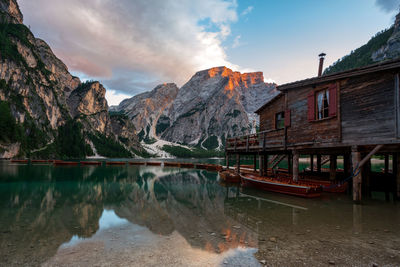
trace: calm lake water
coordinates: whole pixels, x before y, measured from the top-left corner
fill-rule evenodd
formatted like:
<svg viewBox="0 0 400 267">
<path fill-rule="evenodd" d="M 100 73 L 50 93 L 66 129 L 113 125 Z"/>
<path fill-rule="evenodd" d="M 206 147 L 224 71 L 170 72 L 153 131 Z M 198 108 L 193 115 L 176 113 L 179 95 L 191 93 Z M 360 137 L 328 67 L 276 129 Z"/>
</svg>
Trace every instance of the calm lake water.
<svg viewBox="0 0 400 267">
<path fill-rule="evenodd" d="M 386 202 L 383 193 L 373 192 L 372 198 L 364 200 L 363 205 L 352 205 L 351 196 L 330 194 L 311 200 L 230 186 L 224 186 L 219 183 L 217 173 L 196 170 L 142 166 L 74 167 L 54 167 L 50 165 L 18 165 L 0 161 L 0 266 L 261 266 L 260 261 L 265 261 L 270 266 L 326 266 L 330 264 L 338 266 L 371 266 L 375 263 L 381 266 L 400 266 L 400 203 Z"/>
</svg>

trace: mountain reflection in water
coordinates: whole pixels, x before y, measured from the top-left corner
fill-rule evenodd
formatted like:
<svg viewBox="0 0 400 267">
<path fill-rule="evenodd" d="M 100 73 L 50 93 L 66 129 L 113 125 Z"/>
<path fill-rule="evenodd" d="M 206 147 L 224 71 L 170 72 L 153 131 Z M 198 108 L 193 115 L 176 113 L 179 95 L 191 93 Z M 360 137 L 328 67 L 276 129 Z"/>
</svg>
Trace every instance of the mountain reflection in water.
<svg viewBox="0 0 400 267">
<path fill-rule="evenodd" d="M 256 249 L 273 265 L 297 265 L 301 262 L 315 265 L 315 261 L 325 261 L 321 254 L 327 255 L 338 263 L 362 265 L 377 261 L 389 265 L 400 261 L 400 210 L 397 205 L 375 200 L 367 200 L 364 206 L 353 205 L 350 197 L 343 195 L 325 195 L 320 199 L 310 200 L 221 185 L 218 181 L 218 174 L 206 171 L 142 166 L 65 167 L 18 165 L 0 162 L 0 257 L 5 265 L 53 265 L 83 261 L 92 250 L 94 259 L 111 255 L 104 264 L 113 265 L 150 265 L 159 263 L 152 256 L 160 249 L 163 265 L 214 265 L 235 264 L 240 266 L 259 265 L 252 255 Z M 133 257 L 116 256 L 115 251 L 127 254 Z M 138 263 L 138 257 L 146 260 Z"/>
</svg>

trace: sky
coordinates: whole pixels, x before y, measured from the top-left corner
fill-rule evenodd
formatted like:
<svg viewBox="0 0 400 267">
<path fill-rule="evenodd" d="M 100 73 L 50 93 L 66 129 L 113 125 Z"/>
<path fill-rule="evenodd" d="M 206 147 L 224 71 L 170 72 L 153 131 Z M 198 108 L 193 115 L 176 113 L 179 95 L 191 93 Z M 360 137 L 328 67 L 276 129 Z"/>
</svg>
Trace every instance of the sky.
<svg viewBox="0 0 400 267">
<path fill-rule="evenodd" d="M 37 0 L 17 0 L 24 15 L 24 23 L 29 26 L 34 34 L 48 43 L 54 52 L 68 67 L 71 73 L 85 80 L 98 80 L 104 84 L 107 89 L 106 97 L 109 105 L 116 105 L 121 101 L 142 92 L 152 90 L 157 84 L 173 82 L 180 86 L 186 82 L 198 71 L 218 66 L 226 66 L 236 71 L 245 72 L 262 71 L 266 81 L 282 84 L 316 76 L 318 67 L 318 54 L 325 51 L 326 55 L 325 67 L 364 44 L 376 33 L 392 26 L 400 5 L 400 0 L 200 0 Z"/>
</svg>

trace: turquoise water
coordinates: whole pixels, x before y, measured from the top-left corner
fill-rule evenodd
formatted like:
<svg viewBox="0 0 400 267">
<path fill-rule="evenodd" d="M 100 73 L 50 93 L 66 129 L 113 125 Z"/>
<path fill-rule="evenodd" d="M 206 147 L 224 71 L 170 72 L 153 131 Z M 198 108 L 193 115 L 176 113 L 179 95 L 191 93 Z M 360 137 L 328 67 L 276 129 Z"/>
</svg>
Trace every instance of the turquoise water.
<svg viewBox="0 0 400 267">
<path fill-rule="evenodd" d="M 0 257 L 2 266 L 77 266 L 152 266 L 259 266 L 258 260 L 265 260 L 272 266 L 325 265 L 332 260 L 338 265 L 370 265 L 375 262 L 380 265 L 397 266 L 400 261 L 400 206 L 393 202 L 386 202 L 383 193 L 373 192 L 372 198 L 366 199 L 362 205 L 353 205 L 349 195 L 324 195 L 319 199 L 309 200 L 232 186 L 227 187 L 219 183 L 217 173 L 197 170 L 140 166 L 121 166 L 55 167 L 51 165 L 18 165 L 0 161 Z"/>
</svg>

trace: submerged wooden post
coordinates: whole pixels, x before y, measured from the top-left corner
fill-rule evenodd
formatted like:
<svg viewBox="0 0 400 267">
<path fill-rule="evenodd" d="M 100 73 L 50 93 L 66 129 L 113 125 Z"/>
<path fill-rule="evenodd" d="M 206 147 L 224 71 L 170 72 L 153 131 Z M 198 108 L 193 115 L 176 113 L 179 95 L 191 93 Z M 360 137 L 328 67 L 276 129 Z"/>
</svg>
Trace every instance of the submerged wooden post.
<svg viewBox="0 0 400 267">
<path fill-rule="evenodd" d="M 255 154 L 254 157 L 254 172 L 258 171 L 257 170 L 257 154 Z M 261 170 L 261 165 L 260 168 Z"/>
<path fill-rule="evenodd" d="M 293 176 L 293 181 L 297 182 L 299 178 L 299 155 L 298 151 L 294 150 L 293 153 L 293 172 L 292 170 Z"/>
<path fill-rule="evenodd" d="M 384 157 L 385 162 L 384 165 L 384 173 L 387 174 L 389 173 L 389 154 L 385 154 Z"/>
<path fill-rule="evenodd" d="M 321 156 L 319 153 L 317 156 L 317 172 L 320 173 L 321 173 Z"/>
<path fill-rule="evenodd" d="M 332 181 L 336 180 L 336 176 L 337 162 L 337 156 L 335 155 L 330 155 L 330 180 Z"/>
<path fill-rule="evenodd" d="M 313 172 L 314 172 L 314 156 L 312 153 L 310 156 L 310 171 Z"/>
<path fill-rule="evenodd" d="M 396 171 L 395 176 L 396 174 L 397 194 L 397 199 L 400 199 L 400 153 L 396 153 L 393 158 L 393 165 L 394 167 L 396 163 Z M 396 162 L 394 162 L 394 158 L 396 158 Z"/>
<path fill-rule="evenodd" d="M 353 178 L 353 201 L 357 203 L 360 203 L 362 198 L 361 194 L 362 178 L 362 173 L 359 168 L 361 168 L 359 166 L 361 159 L 361 153 L 359 152 L 357 147 L 352 147 L 352 157 L 353 171 L 353 175 L 355 175 Z"/>
<path fill-rule="evenodd" d="M 240 154 L 237 154 L 236 163 L 237 167 L 236 171 L 238 172 L 236 173 L 240 173 Z"/>
<path fill-rule="evenodd" d="M 262 155 L 259 155 L 259 175 L 262 176 L 264 175 L 264 167 L 265 169 L 264 162 L 264 157 L 266 156 Z"/>
<path fill-rule="evenodd" d="M 293 172 L 292 165 L 293 161 L 292 157 L 292 153 L 290 153 L 287 155 L 288 165 L 288 172 L 289 174 L 293 174 L 292 170 Z"/>
</svg>

